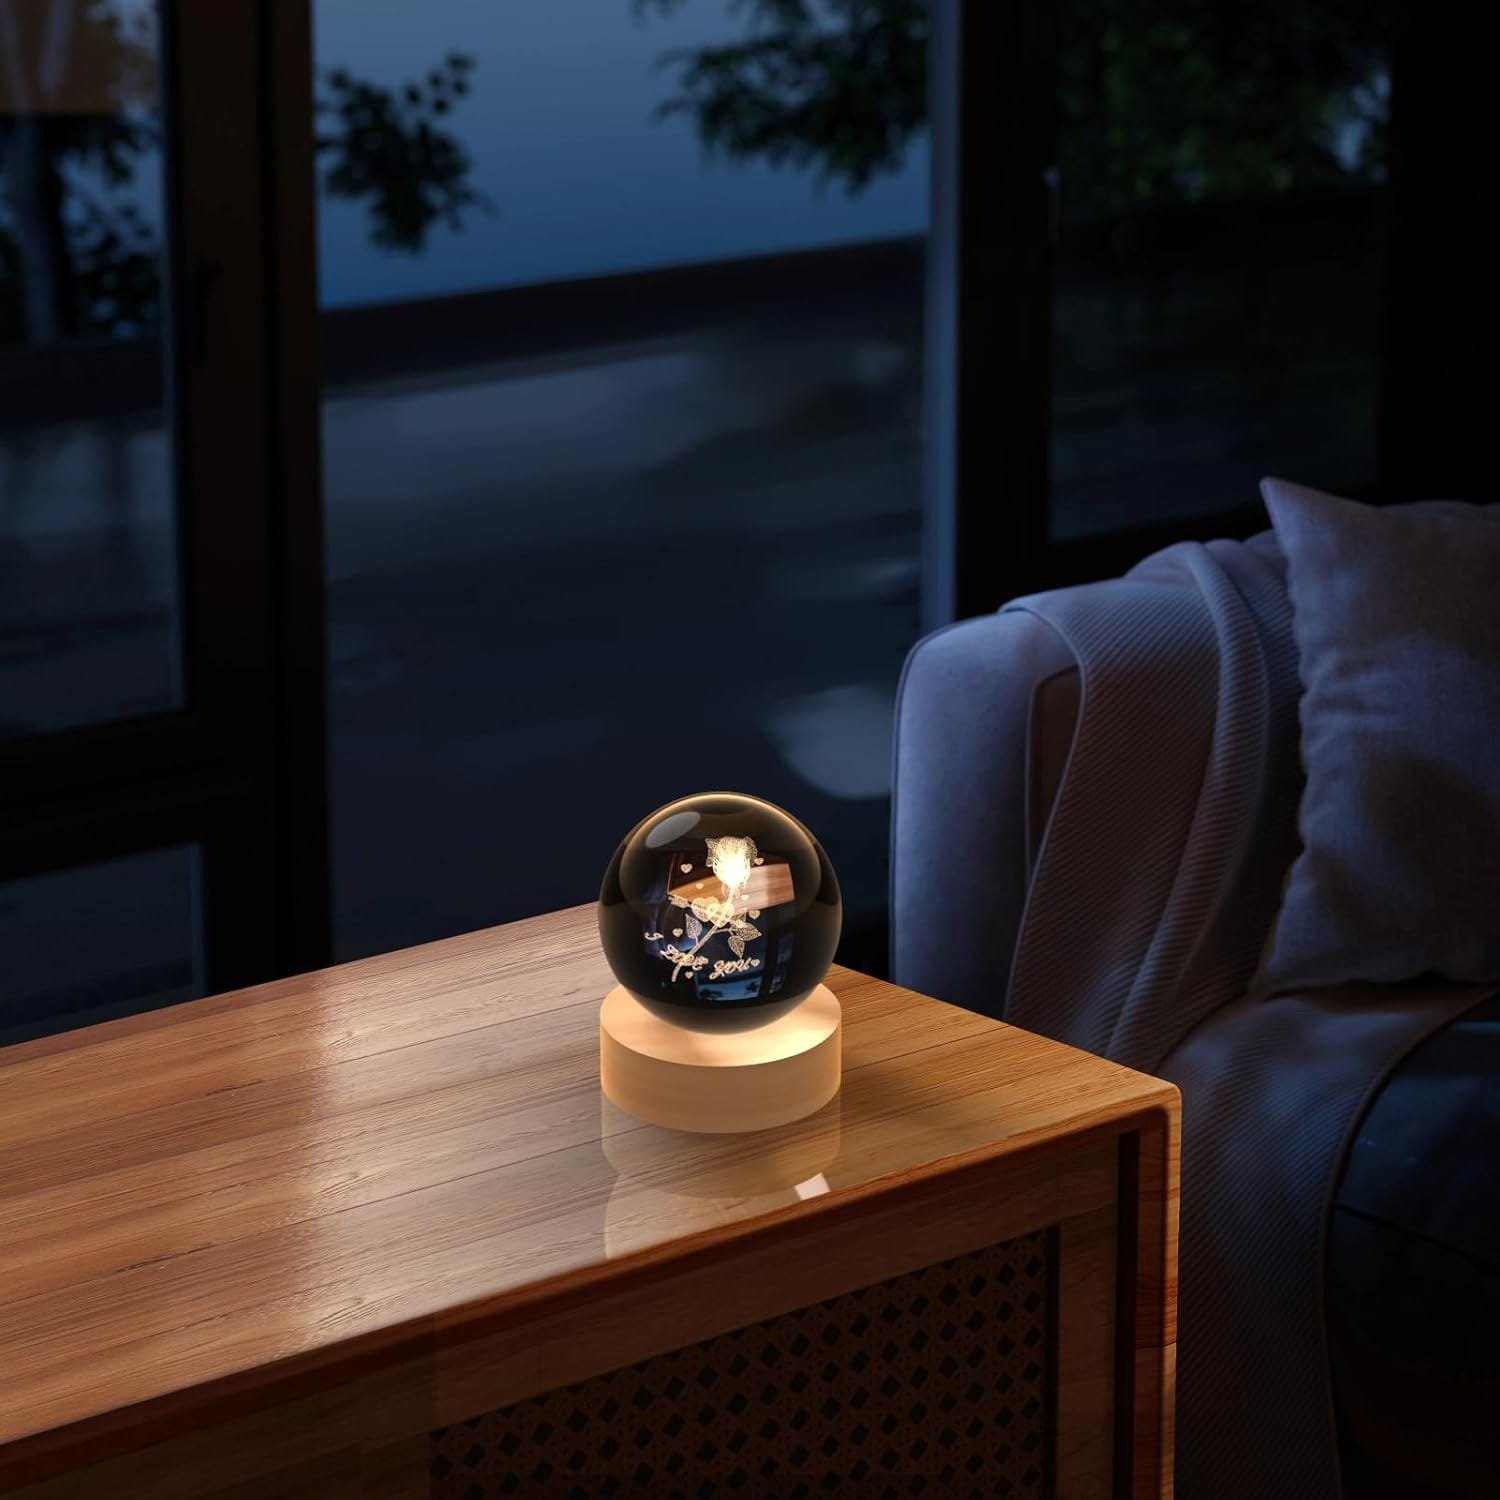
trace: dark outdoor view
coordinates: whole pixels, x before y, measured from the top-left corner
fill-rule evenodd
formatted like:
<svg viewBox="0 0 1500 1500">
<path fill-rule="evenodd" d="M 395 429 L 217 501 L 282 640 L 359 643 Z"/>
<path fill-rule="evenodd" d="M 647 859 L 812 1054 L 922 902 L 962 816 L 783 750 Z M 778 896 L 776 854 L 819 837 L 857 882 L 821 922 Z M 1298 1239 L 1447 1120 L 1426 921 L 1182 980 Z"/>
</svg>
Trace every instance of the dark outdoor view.
<svg viewBox="0 0 1500 1500">
<path fill-rule="evenodd" d="M 821 835 L 843 879 L 850 938 L 878 949 L 885 896 L 890 720 L 900 662 L 919 630 L 921 238 L 926 219 L 922 8 L 606 0 L 575 6 L 385 5 L 319 0 L 317 66 L 331 88 L 323 128 L 353 133 L 360 113 L 394 137 L 427 131 L 423 182 L 327 202 L 322 225 L 332 787 L 337 945 L 350 956 L 593 898 L 613 845 L 652 807 L 691 790 L 746 789 L 787 806 Z M 363 177 L 334 152 L 324 179 L 336 195 Z"/>
<path fill-rule="evenodd" d="M 1375 481 L 1381 214 L 1386 173 L 1391 8 L 1388 0 L 1265 0 L 1253 5 L 1225 5 L 1219 0 L 1063 0 L 1058 103 L 1059 233 L 1055 263 L 1052 535 L 1061 538 L 1118 530 L 1130 524 L 1255 505 L 1259 478 L 1281 468 L 1344 493 L 1359 493 Z"/>
<path fill-rule="evenodd" d="M 178 702 L 176 552 L 168 444 L 163 430 L 161 129 L 155 6 L 94 0 L 86 5 L 8 5 L 0 44 L 0 435 L 0 738 L 30 734 L 82 722 L 162 711 Z"/>
<path fill-rule="evenodd" d="M 925 5 L 918 0 L 606 0 L 577 4 L 319 0 L 315 19 L 336 938 L 345 957 L 588 899 L 616 838 L 653 805 L 694 788 L 742 787 L 787 805 L 822 836 L 845 882 L 851 958 L 878 968 L 885 895 L 890 710 L 901 659 L 917 633 L 923 241 L 926 223 Z M 1061 50 L 1053 532 L 1065 537 L 1246 503 L 1268 466 L 1349 490 L 1372 475 L 1376 253 L 1388 91 L 1382 8 L 1341 0 L 1227 9 L 1205 1 L 1069 0 Z M 171 453 L 163 427 L 161 150 L 155 7 L 143 0 L 7 5 L 0 87 L 0 736 L 167 710 L 180 700 Z M 132 941 L 93 946 L 100 972 L 76 980 L 77 1004 L 176 992 L 190 970 L 190 851 L 161 865 L 100 876 L 126 894 L 103 904 Z M 63 928 L 45 917 L 51 885 L 0 894 L 6 992 L 34 994 Z"/>
</svg>

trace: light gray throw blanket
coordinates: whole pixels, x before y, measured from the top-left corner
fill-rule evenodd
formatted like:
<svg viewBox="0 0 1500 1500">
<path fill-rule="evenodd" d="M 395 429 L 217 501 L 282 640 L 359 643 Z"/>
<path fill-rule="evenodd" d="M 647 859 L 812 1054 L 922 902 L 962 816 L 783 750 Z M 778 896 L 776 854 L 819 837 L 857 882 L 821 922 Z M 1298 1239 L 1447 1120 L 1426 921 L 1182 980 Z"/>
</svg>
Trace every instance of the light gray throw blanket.
<svg viewBox="0 0 1500 1500">
<path fill-rule="evenodd" d="M 1179 1492 L 1191 1500 L 1326 1500 L 1341 1493 L 1322 1313 L 1323 1237 L 1329 1203 L 1350 1135 L 1368 1098 L 1404 1054 L 1483 993 L 1447 986 L 1344 990 L 1260 1000 L 1245 1000 L 1296 844 L 1298 674 L 1283 560 L 1271 538 L 1179 545 L 1148 559 L 1123 579 L 1019 599 L 1008 606 L 1048 621 L 1079 661 L 1081 697 L 1076 733 L 1028 893 L 1011 974 L 1006 1020 L 1177 1082 L 1184 1099 L 1177 1415 Z"/>
</svg>

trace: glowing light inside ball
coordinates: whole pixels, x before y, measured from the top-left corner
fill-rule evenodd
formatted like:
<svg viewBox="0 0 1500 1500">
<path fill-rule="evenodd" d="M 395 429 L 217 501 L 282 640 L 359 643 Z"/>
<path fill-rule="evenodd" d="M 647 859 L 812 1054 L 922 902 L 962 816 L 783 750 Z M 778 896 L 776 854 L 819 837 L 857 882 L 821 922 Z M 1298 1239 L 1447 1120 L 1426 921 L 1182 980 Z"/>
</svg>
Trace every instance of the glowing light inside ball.
<svg viewBox="0 0 1500 1500">
<path fill-rule="evenodd" d="M 734 898 L 742 893 L 749 882 L 753 861 L 758 857 L 754 840 L 747 837 L 725 836 L 707 839 L 709 866 L 725 888 L 724 902 L 732 905 Z"/>
<path fill-rule="evenodd" d="M 794 817 L 769 803 L 739 794 L 709 793 L 678 800 L 645 818 L 620 845 L 606 873 L 599 906 L 601 940 L 611 967 L 622 985 L 642 999 L 692 1006 L 745 1006 L 797 999 L 822 981 L 836 948 L 842 921 L 838 881 L 822 847 Z"/>
</svg>

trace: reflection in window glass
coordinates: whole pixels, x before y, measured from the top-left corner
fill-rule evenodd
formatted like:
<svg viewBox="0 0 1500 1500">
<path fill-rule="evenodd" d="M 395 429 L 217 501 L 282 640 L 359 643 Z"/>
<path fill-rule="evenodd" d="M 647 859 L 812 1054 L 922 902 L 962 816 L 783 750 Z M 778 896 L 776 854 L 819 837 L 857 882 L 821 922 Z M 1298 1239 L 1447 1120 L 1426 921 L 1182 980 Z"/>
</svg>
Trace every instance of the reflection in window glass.
<svg viewBox="0 0 1500 1500">
<path fill-rule="evenodd" d="M 1269 0 L 1243 7 L 1212 0 L 1066 0 L 1059 89 L 1060 241 L 1056 260 L 1053 533 L 1070 536 L 1255 504 L 1260 476 L 1275 473 L 1349 492 L 1375 480 L 1380 241 L 1389 105 L 1389 6 L 1381 0 Z"/>
<path fill-rule="evenodd" d="M 315 10 L 324 202 L 321 228 L 336 920 L 341 953 L 350 956 L 592 898 L 613 845 L 651 807 L 693 789 L 742 788 L 790 808 L 821 836 L 842 876 L 850 926 L 878 963 L 885 887 L 890 716 L 897 671 L 918 627 L 920 341 L 927 154 L 922 132 L 923 6 L 594 0 L 565 7 L 538 0 L 498 7 L 319 0 Z M 799 67 L 819 108 L 780 91 L 783 64 Z M 421 134 L 426 150 L 369 154 L 368 144 Z"/>
<path fill-rule="evenodd" d="M 175 557 L 170 464 L 163 409 L 161 127 L 155 5 L 143 0 L 94 0 L 87 4 L 37 3 L 5 6 L 0 21 L 0 371 L 0 679 L 0 738 L 169 709 L 178 700 Z"/>
<path fill-rule="evenodd" d="M 196 993 L 195 970 L 196 935 L 195 902 L 197 851 L 178 846 L 0 884 L 0 1046 L 183 1000 Z"/>
</svg>

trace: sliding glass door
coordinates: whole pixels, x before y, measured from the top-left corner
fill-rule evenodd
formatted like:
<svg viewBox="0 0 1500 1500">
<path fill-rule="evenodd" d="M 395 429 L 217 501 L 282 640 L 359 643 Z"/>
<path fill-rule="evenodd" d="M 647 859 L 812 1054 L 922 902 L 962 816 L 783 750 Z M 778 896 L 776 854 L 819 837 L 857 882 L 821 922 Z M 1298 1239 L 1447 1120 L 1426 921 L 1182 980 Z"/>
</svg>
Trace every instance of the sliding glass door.
<svg viewBox="0 0 1500 1500">
<path fill-rule="evenodd" d="M 155 6 L 89 7 L 69 18 L 60 7 L 30 4 L 0 8 L 0 171 L 4 194 L 0 334 L 4 394 L 0 415 L 0 735 L 9 738 L 175 708 L 181 701 L 179 561 L 176 492 L 168 427 L 163 291 L 166 264 L 160 19 Z"/>
<path fill-rule="evenodd" d="M 1256 478 L 1266 471 L 1363 494 L 1409 479 L 1454 402 L 1428 392 L 1403 347 L 1446 361 L 1486 283 L 1472 265 L 1461 303 L 1439 294 L 1443 248 L 1409 227 L 1393 272 L 1387 197 L 1474 216 L 1438 112 L 1414 13 L 1393 39 L 1387 6 L 1325 0 L 1236 11 L 1201 0 L 879 0 L 517 0 L 503 7 L 452 0 L 0 1 L 0 1036 L 218 988 L 588 900 L 616 838 L 653 805 L 693 789 L 740 788 L 781 801 L 823 837 L 845 883 L 849 962 L 883 964 L 891 708 L 903 655 L 922 630 L 1030 590 L 1117 572 L 1168 539 L 1257 528 Z"/>
<path fill-rule="evenodd" d="M 1061 0 L 1057 94 L 1050 535 L 1060 542 L 1258 510 L 1257 481 L 1272 472 L 1347 493 L 1370 494 L 1377 484 L 1384 236 L 1392 73 L 1392 5 L 1381 0 L 1270 0 L 1228 7 L 1215 0 Z"/>
<path fill-rule="evenodd" d="M 693 789 L 740 788 L 785 804 L 823 837 L 844 881 L 851 956 L 883 963 L 891 706 L 902 657 L 919 632 L 921 338 L 927 179 L 922 107 L 926 7 L 528 0 L 502 7 L 315 0 L 317 118 L 322 138 L 321 264 L 334 885 L 338 949 L 356 955 L 591 899 L 614 843 L 651 807 Z M 358 119 L 388 148 L 376 156 L 347 127 Z"/>
<path fill-rule="evenodd" d="M 934 227 L 929 309 L 927 622 L 993 609 L 1013 594 L 1112 575 L 1176 539 L 1248 533 L 1265 527 L 1257 480 L 1272 473 L 1357 496 L 1394 499 L 1401 491 L 1389 455 L 1411 453 L 1417 380 L 1392 381 L 1412 340 L 1408 307 L 1432 302 L 1431 254 L 1392 264 L 1392 192 L 1417 205 L 1413 185 L 1444 179 L 1453 142 L 1410 84 L 1423 73 L 1424 28 L 1409 23 L 1401 39 L 1390 0 L 1308 0 L 1230 7 L 1213 0 L 1015 0 L 933 0 Z"/>
<path fill-rule="evenodd" d="M 294 831 L 287 814 L 301 780 L 292 775 L 287 623 L 298 606 L 307 531 L 285 523 L 283 476 L 295 426 L 283 421 L 269 383 L 285 353 L 266 289 L 295 304 L 297 267 L 286 215 L 263 172 L 276 150 L 265 66 L 276 20 L 249 0 L 209 8 L 138 0 L 0 0 L 0 762 L 0 1042 L 263 977 L 322 951 L 317 899 L 292 914 L 283 877 L 322 835 Z M 316 756 L 322 738 L 319 700 L 307 740 Z"/>
</svg>

